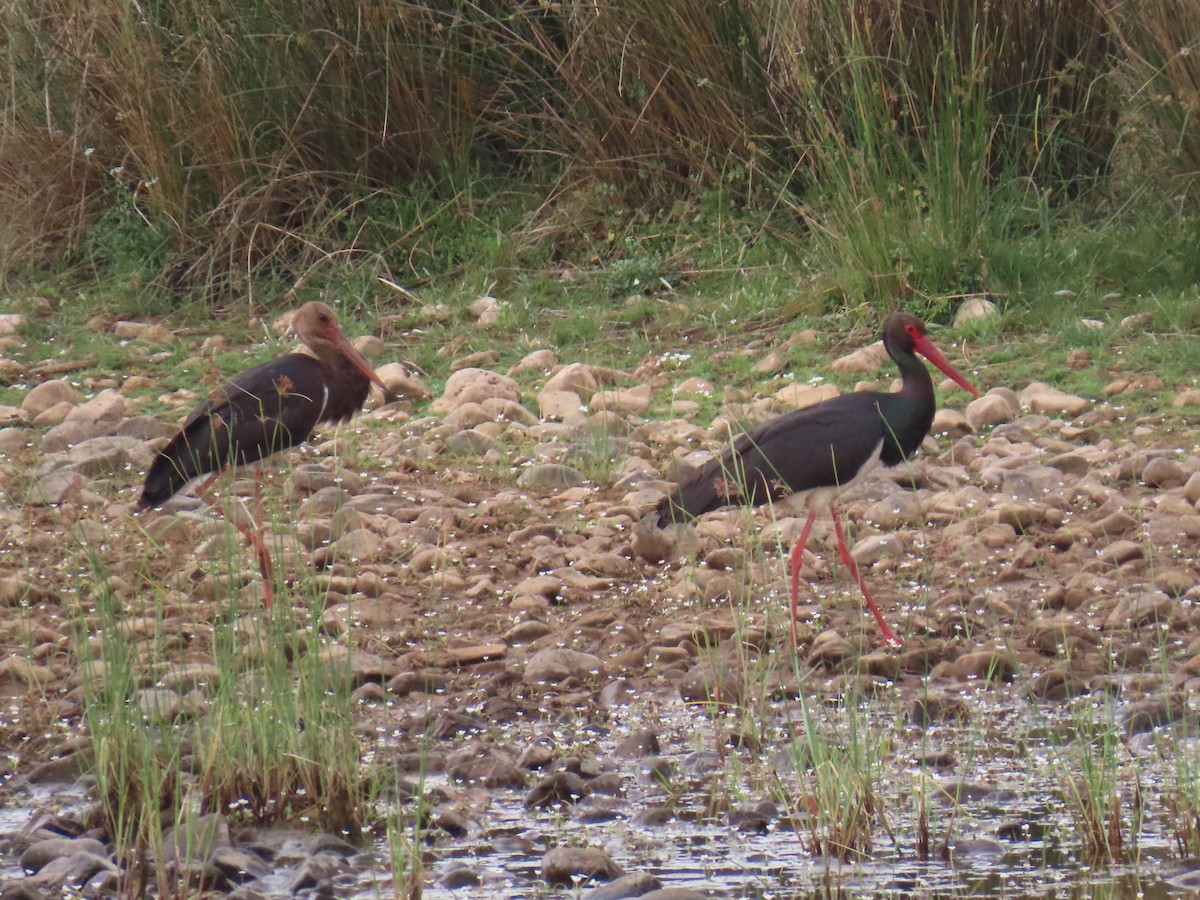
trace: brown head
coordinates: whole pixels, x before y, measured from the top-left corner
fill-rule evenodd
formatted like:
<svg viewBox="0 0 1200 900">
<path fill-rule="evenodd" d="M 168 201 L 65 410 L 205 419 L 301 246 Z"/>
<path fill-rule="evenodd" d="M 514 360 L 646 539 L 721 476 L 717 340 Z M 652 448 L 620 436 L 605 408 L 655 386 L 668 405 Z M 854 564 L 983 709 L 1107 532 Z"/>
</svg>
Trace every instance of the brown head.
<svg viewBox="0 0 1200 900">
<path fill-rule="evenodd" d="M 902 358 L 912 358 L 915 352 L 921 354 L 951 379 L 975 396 L 979 396 L 978 390 L 962 375 L 956 370 L 928 338 L 925 323 L 917 316 L 907 313 L 898 312 L 892 314 L 885 320 L 883 328 L 883 342 L 889 354 L 903 369 Z"/>
<path fill-rule="evenodd" d="M 293 333 L 324 363 L 335 366 L 348 363 L 358 370 L 372 382 L 387 390 L 366 359 L 350 343 L 341 329 L 333 309 L 322 302 L 313 301 L 304 304 L 294 315 L 290 327 Z"/>
</svg>

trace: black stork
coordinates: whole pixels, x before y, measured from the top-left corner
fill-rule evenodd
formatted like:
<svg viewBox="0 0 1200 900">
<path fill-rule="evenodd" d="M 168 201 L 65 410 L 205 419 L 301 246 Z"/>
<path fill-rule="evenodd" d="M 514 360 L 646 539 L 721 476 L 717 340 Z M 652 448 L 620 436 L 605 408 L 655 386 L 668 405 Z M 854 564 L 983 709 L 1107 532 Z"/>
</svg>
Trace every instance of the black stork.
<svg viewBox="0 0 1200 900">
<path fill-rule="evenodd" d="M 883 324 L 883 345 L 902 375 L 902 387 L 895 393 L 865 391 L 846 394 L 775 418 L 740 436 L 727 451 L 703 465 L 660 502 L 655 512 L 658 527 L 685 522 L 708 511 L 735 504 L 758 506 L 771 501 L 787 515 L 809 514 L 791 555 L 791 634 L 794 647 L 799 573 L 805 547 L 817 510 L 828 504 L 841 557 L 879 625 L 885 642 L 899 645 L 899 641 L 882 616 L 862 578 L 847 545 L 835 504 L 840 495 L 879 463 L 891 467 L 911 457 L 930 431 L 935 411 L 934 387 L 928 370 L 916 356 L 918 352 L 975 397 L 980 393 L 954 368 L 929 340 L 923 320 L 908 313 L 892 313 Z"/>
<path fill-rule="evenodd" d="M 200 403 L 186 419 L 181 429 L 155 458 L 148 472 L 136 508 L 142 510 L 163 504 L 198 476 L 211 475 L 196 492 L 203 497 L 213 479 L 226 467 L 252 463 L 306 441 L 318 423 L 345 421 L 361 409 L 373 383 L 387 390 L 365 358 L 352 346 L 340 328 L 334 311 L 324 303 L 308 302 L 295 313 L 290 328 L 314 354 L 290 353 L 242 372 Z M 258 553 L 270 605 L 270 563 L 260 537 L 239 525 Z"/>
</svg>

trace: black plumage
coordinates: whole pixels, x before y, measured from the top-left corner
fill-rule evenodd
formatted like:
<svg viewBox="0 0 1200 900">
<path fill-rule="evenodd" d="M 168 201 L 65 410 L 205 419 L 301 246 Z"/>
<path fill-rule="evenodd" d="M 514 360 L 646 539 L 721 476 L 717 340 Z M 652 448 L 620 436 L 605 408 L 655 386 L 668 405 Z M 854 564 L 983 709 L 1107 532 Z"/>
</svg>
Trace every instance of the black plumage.
<svg viewBox="0 0 1200 900">
<path fill-rule="evenodd" d="M 828 503 L 838 532 L 839 546 L 886 636 L 893 639 L 848 557 L 834 504 L 842 492 L 878 464 L 893 466 L 913 456 L 930 430 L 936 408 L 933 385 L 927 367 L 915 356 L 918 351 L 969 392 L 979 394 L 928 340 L 924 323 L 914 315 L 895 313 L 883 325 L 883 345 L 900 370 L 903 384 L 897 393 L 866 391 L 847 394 L 777 417 L 738 437 L 726 451 L 703 465 L 660 502 L 655 512 L 659 528 L 688 521 L 699 515 L 733 504 L 757 506 L 771 501 L 792 515 L 808 512 L 810 518 L 793 555 L 793 573 L 795 577 L 814 511 Z M 793 608 L 795 604 L 795 581 L 793 577 Z"/>
<path fill-rule="evenodd" d="M 203 402 L 189 415 L 182 428 L 154 460 L 148 472 L 137 507 L 143 509 L 160 505 L 197 477 L 222 470 L 226 466 L 248 464 L 305 441 L 318 423 L 344 421 L 360 410 L 369 393 L 371 383 L 382 384 L 365 359 L 347 341 L 332 310 L 323 303 L 307 303 L 296 313 L 291 327 L 315 355 L 290 353 L 240 373 Z"/>
</svg>

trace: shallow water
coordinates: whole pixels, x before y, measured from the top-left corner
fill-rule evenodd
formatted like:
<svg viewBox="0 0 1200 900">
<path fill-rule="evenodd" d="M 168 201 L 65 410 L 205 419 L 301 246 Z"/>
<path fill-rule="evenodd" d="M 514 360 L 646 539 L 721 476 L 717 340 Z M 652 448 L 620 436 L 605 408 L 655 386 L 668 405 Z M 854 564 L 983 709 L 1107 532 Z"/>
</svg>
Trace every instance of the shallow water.
<svg viewBox="0 0 1200 900">
<path fill-rule="evenodd" d="M 714 897 L 774 900 L 819 896 L 942 897 L 979 896 L 1025 898 L 1194 896 L 1168 882 L 1186 866 L 1176 856 L 1164 797 L 1174 775 L 1170 753 L 1198 753 L 1196 744 L 1161 733 L 1116 739 L 1118 782 L 1125 797 L 1122 813 L 1125 853 L 1120 865 L 1090 867 L 1081 861 L 1077 826 L 1063 798 L 1062 771 L 1079 771 L 1068 738 L 1085 721 L 1112 726 L 1118 707 L 1082 699 L 1071 714 L 1064 705 L 1036 705 L 1005 690 L 977 689 L 961 695 L 971 712 L 970 724 L 951 722 L 922 730 L 904 722 L 900 698 L 887 695 L 859 705 L 809 701 L 809 719 L 830 740 L 857 728 L 858 738 L 888 748 L 874 777 L 877 805 L 870 852 L 848 862 L 812 855 L 804 828 L 773 817 L 764 831 L 738 831 L 725 820 L 728 806 L 783 799 L 782 785 L 796 793 L 809 777 L 782 725 L 806 721 L 796 701 L 769 706 L 775 738 L 756 752 L 716 746 L 728 722 L 663 694 L 609 711 L 598 721 L 555 722 L 519 720 L 488 739 L 514 746 L 549 740 L 559 756 L 569 753 L 622 776 L 623 797 L 589 797 L 567 808 L 527 809 L 523 802 L 541 774 L 535 773 L 524 790 L 487 790 L 456 784 L 437 772 L 426 777 L 426 789 L 444 789 L 472 823 L 472 832 L 460 839 L 432 829 L 421 836 L 429 899 L 576 897 L 575 889 L 548 887 L 541 879 L 541 858 L 551 848 L 567 844 L 604 848 L 626 872 L 650 872 L 671 888 L 694 888 Z M 393 897 L 387 840 L 379 837 L 334 882 L 339 895 L 358 900 Z M 296 868 L 307 856 L 305 833 L 275 829 L 264 843 L 277 846 L 276 871 L 252 884 L 259 896 L 286 898 Z M 77 789 L 18 793 L 0 812 L 0 833 L 19 830 L 38 809 L 81 807 L 86 799 Z M 648 761 L 614 758 L 616 742 L 646 725 L 653 727 L 674 770 L 666 787 L 646 775 Z M 435 881 L 459 866 L 471 866 L 483 883 L 449 890 Z M 933 859 L 920 860 L 916 840 L 921 792 L 926 804 Z M 651 827 L 633 821 L 639 811 L 666 805 L 675 817 Z M 960 781 L 968 786 L 961 803 L 954 805 L 938 787 Z M 604 821 L 582 822 L 579 815 L 609 804 L 615 811 Z M 920 766 L 919 759 L 949 753 L 954 763 L 939 769 Z M 0 881 L 20 876 L 14 857 L 4 855 Z M 1140 791 L 1146 805 L 1135 832 L 1131 798 Z"/>
</svg>

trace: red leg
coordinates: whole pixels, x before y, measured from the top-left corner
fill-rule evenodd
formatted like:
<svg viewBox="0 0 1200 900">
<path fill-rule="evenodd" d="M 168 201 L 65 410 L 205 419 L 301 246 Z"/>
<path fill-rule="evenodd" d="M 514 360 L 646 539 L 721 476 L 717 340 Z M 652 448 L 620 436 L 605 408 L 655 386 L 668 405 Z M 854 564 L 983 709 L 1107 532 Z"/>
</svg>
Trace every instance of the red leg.
<svg viewBox="0 0 1200 900">
<path fill-rule="evenodd" d="M 211 486 L 220 474 L 220 470 L 213 473 L 196 488 L 196 497 L 209 503 L 207 494 Z"/>
<path fill-rule="evenodd" d="M 272 603 L 272 567 L 269 553 L 261 537 L 261 527 L 256 517 L 254 530 L 239 523 L 226 514 L 219 500 L 206 497 L 211 485 L 220 473 L 218 471 L 207 479 L 196 489 L 197 496 L 209 502 L 216 513 L 231 522 L 255 550 L 264 584 L 264 605 L 269 610 Z M 261 508 L 261 484 L 255 479 L 256 509 Z"/>
<path fill-rule="evenodd" d="M 260 569 L 263 579 L 265 608 L 269 610 L 272 604 L 273 596 L 273 569 L 269 552 L 263 540 L 263 530 L 261 522 L 263 505 L 263 500 L 261 478 L 261 472 L 257 472 L 254 483 L 255 491 L 255 510 L 253 519 L 255 527 L 254 536 L 251 540 L 257 552 Z"/>
<path fill-rule="evenodd" d="M 796 621 L 798 610 L 798 586 L 799 574 L 802 564 L 803 553 L 816 515 L 811 512 L 794 547 L 790 557 L 791 569 L 791 608 L 790 631 L 792 647 L 794 651 L 797 646 Z"/>
<path fill-rule="evenodd" d="M 869 610 L 874 616 L 881 630 L 884 642 L 899 646 L 901 642 L 885 622 L 862 578 L 847 545 L 842 527 L 837 513 L 836 506 L 831 505 L 830 509 L 837 538 L 841 558 L 848 568 L 853 578 L 863 595 Z"/>
</svg>

